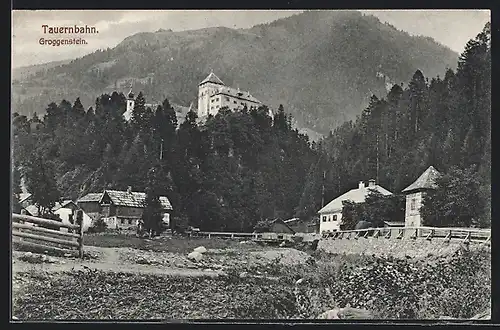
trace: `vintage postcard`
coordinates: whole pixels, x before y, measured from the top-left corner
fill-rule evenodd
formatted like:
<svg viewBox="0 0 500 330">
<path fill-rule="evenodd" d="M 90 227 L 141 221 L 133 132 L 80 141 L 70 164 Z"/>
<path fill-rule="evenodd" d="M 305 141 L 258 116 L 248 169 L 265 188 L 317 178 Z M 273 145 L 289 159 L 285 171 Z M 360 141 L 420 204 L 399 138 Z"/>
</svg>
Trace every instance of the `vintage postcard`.
<svg viewBox="0 0 500 330">
<path fill-rule="evenodd" d="M 491 33 L 490 10 L 12 10 L 11 182 L 11 237 L 11 321 L 139 321 L 222 320 L 241 323 L 246 320 L 355 322 L 359 320 L 468 321 L 491 320 Z"/>
</svg>

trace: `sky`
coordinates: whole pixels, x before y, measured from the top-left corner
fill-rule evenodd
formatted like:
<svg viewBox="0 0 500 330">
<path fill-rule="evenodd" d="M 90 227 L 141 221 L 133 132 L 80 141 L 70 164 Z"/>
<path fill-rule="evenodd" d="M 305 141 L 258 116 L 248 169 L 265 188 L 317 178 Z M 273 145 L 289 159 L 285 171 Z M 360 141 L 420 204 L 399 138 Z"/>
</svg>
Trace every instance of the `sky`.
<svg viewBox="0 0 500 330">
<path fill-rule="evenodd" d="M 178 10 L 150 11 L 90 10 L 68 11 L 47 10 L 43 11 L 12 11 L 12 67 L 17 67 L 54 61 L 72 59 L 83 56 L 98 49 L 113 48 L 125 38 L 138 32 L 153 32 L 161 28 L 177 31 L 219 26 L 234 28 L 246 28 L 302 12 L 295 10 L 211 10 Z M 390 24 L 413 35 L 422 35 L 431 37 L 460 54 L 467 41 L 476 36 L 490 19 L 490 12 L 486 10 L 360 10 L 366 14 L 375 15 L 382 21 Z M 41 38 L 48 39 L 82 37 L 74 35 L 51 35 L 44 32 L 43 25 L 52 26 L 72 26 L 81 25 L 94 26 L 99 33 L 84 35 L 86 45 L 68 45 L 54 46 L 40 43 Z"/>
</svg>

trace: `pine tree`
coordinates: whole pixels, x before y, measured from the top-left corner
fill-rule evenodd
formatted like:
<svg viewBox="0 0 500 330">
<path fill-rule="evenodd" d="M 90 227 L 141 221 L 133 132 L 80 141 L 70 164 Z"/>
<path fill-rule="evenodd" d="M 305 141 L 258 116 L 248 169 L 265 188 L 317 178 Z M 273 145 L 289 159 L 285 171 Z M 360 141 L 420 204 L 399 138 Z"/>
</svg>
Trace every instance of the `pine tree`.
<svg viewBox="0 0 500 330">
<path fill-rule="evenodd" d="M 146 101 L 144 95 L 140 91 L 135 100 L 134 107 L 132 111 L 131 124 L 133 129 L 135 133 L 142 132 L 146 130 L 148 122 L 146 119 L 147 115 L 146 114 L 147 111 L 145 105 Z"/>
<path fill-rule="evenodd" d="M 32 159 L 23 166 L 24 172 L 23 174 L 25 179 L 28 192 L 32 194 L 33 201 L 38 208 L 39 215 L 43 216 L 52 213 L 52 209 L 61 196 L 57 186 L 52 165 L 40 155 L 36 154 L 32 155 Z"/>
<path fill-rule="evenodd" d="M 143 208 L 142 220 L 144 224 L 144 228 L 148 231 L 150 237 L 155 236 L 161 232 L 162 212 L 162 207 L 160 201 L 160 197 L 159 192 L 161 188 L 161 183 L 160 179 L 161 175 L 161 169 L 158 165 L 150 169 L 147 174 L 147 186 L 145 190 L 146 195 L 144 209 Z"/>
</svg>

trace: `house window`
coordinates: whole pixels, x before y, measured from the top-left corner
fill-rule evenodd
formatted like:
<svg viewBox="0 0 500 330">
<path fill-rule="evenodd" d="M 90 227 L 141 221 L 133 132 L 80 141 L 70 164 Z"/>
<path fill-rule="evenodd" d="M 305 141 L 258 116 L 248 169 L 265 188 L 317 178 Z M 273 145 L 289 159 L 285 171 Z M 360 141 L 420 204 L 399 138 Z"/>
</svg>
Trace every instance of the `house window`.
<svg viewBox="0 0 500 330">
<path fill-rule="evenodd" d="M 225 100 L 228 101 L 229 101 L 229 97 L 225 97 Z"/>
<path fill-rule="evenodd" d="M 237 104 L 237 101 L 233 101 L 234 104 Z"/>
<path fill-rule="evenodd" d="M 131 225 L 133 224 L 133 219 L 129 219 L 128 224 Z"/>
<path fill-rule="evenodd" d="M 410 210 L 416 210 L 416 198 L 412 198 L 410 202 Z"/>
<path fill-rule="evenodd" d="M 217 105 L 216 108 L 217 110 L 219 107 L 219 105 Z"/>
<path fill-rule="evenodd" d="M 216 101 L 219 101 L 219 98 L 217 96 Z"/>
<path fill-rule="evenodd" d="M 325 222 L 326 222 L 327 217 L 325 216 L 323 216 L 322 221 Z"/>
<path fill-rule="evenodd" d="M 337 214 L 333 215 L 333 221 L 337 221 L 337 215 L 335 215 Z"/>
</svg>

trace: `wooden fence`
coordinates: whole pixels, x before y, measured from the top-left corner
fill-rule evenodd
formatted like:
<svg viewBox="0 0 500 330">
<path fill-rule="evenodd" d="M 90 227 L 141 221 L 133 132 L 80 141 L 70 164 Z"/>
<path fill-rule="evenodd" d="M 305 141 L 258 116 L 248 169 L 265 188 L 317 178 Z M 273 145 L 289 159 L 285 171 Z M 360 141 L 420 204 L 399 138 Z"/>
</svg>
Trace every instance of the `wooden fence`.
<svg viewBox="0 0 500 330">
<path fill-rule="evenodd" d="M 243 238 L 262 241 L 274 242 L 278 242 L 286 240 L 291 240 L 295 237 L 300 236 L 316 236 L 315 234 L 309 233 L 298 233 L 294 234 L 280 233 L 269 232 L 259 233 L 253 233 L 231 232 L 206 232 L 200 231 L 191 233 L 192 238 L 193 237 L 218 238 L 233 239 L 239 239 Z"/>
<path fill-rule="evenodd" d="M 326 233 L 322 235 L 323 238 L 342 239 L 355 239 L 373 237 L 373 238 L 414 239 L 424 239 L 428 240 L 439 239 L 447 242 L 460 240 L 466 244 L 473 242 L 483 243 L 489 245 L 491 241 L 491 230 L 486 229 L 466 228 L 452 228 L 430 227 L 401 227 L 399 228 L 372 228 L 353 230 L 348 230 Z"/>
<path fill-rule="evenodd" d="M 193 232 L 192 231 L 191 236 L 196 237 L 219 238 L 233 238 L 231 239 L 242 238 L 255 239 L 263 237 L 261 233 L 253 233 L 231 232 L 205 232 L 199 231 L 197 232 Z"/>
<path fill-rule="evenodd" d="M 81 210 L 76 211 L 76 224 L 69 224 L 58 221 L 25 215 L 15 214 L 12 215 L 12 238 L 13 242 L 25 247 L 41 249 L 45 251 L 51 251 L 61 253 L 67 253 L 74 254 L 78 252 L 78 257 L 83 258 L 83 214 Z M 42 226 L 48 226 L 54 228 L 59 228 L 59 230 L 45 228 Z M 61 231 L 62 228 L 68 229 L 65 231 Z"/>
</svg>

